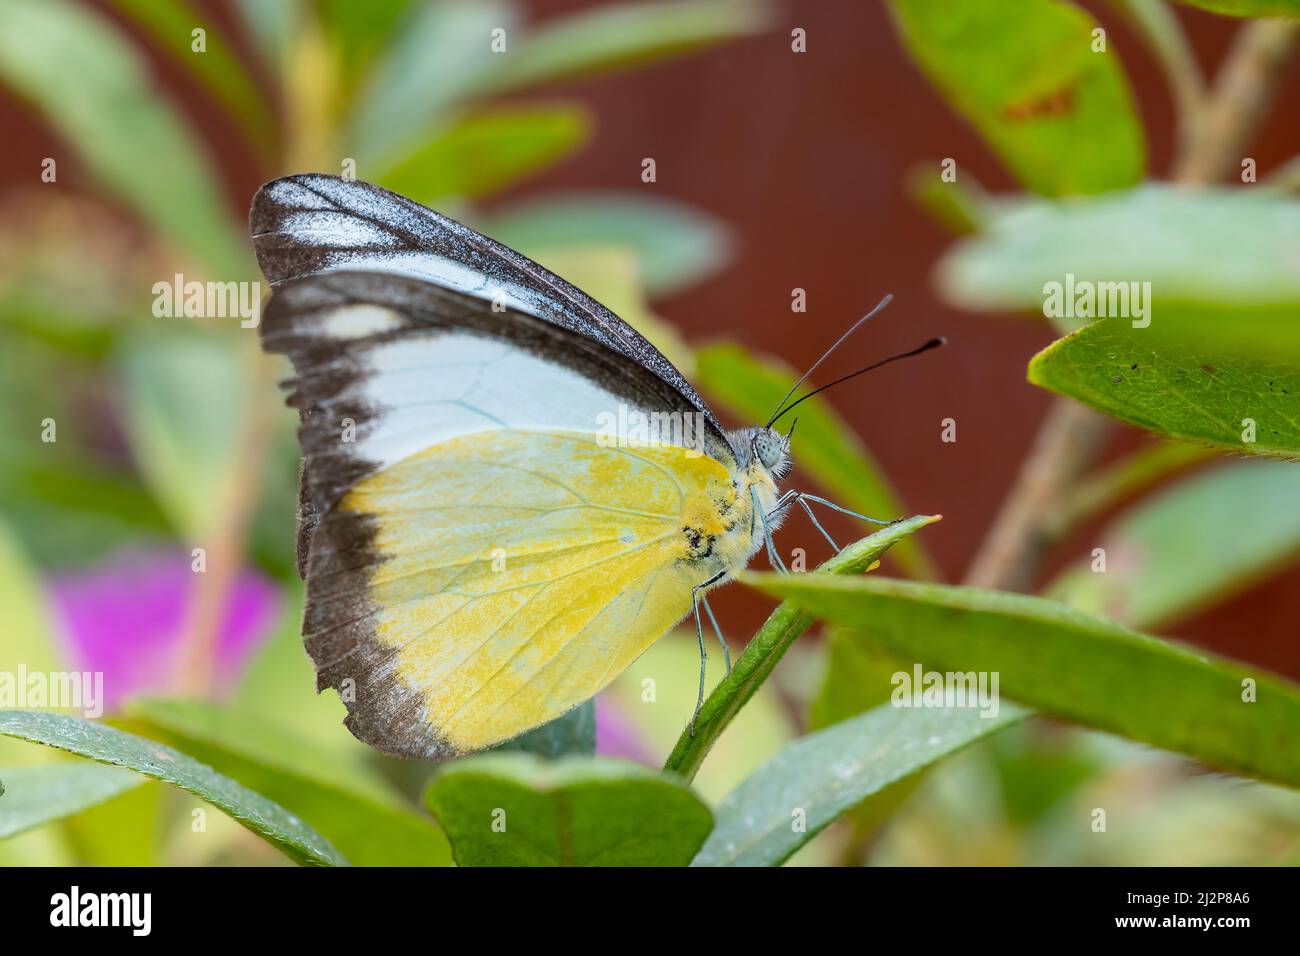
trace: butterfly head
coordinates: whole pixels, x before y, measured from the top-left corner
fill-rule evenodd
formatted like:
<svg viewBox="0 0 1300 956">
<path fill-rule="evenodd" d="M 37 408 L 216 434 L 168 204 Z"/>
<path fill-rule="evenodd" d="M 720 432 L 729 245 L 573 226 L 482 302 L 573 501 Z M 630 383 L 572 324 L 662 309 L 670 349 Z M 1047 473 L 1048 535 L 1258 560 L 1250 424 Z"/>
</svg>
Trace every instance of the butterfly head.
<svg viewBox="0 0 1300 956">
<path fill-rule="evenodd" d="M 750 447 L 752 460 L 761 464 L 774 481 L 778 481 L 788 473 L 792 464 L 789 452 L 792 427 L 790 434 L 782 435 L 771 427 L 756 427 L 750 430 Z"/>
</svg>

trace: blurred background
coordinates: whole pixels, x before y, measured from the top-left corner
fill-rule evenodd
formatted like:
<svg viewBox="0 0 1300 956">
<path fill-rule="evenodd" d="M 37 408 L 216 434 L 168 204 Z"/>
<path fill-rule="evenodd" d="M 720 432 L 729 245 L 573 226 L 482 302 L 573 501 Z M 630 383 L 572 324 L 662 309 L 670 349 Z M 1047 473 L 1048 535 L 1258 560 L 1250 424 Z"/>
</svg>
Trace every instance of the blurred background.
<svg viewBox="0 0 1300 956">
<path fill-rule="evenodd" d="M 692 378 L 730 424 L 750 424 L 778 387 L 888 291 L 896 300 L 825 367 L 824 380 L 942 333 L 950 347 L 845 384 L 799 426 L 793 480 L 883 516 L 941 512 L 945 519 L 888 560 L 888 572 L 962 581 L 1053 399 L 1024 380 L 1027 360 L 1057 336 L 1040 317 L 963 312 L 937 293 L 933 268 L 954 239 L 917 186 L 951 156 L 968 179 L 995 193 L 1019 189 L 993 151 L 951 109 L 910 58 L 883 3 L 677 2 L 631 5 L 554 0 L 503 3 L 6 0 L 7 34 L 0 42 L 0 372 L 6 440 L 0 448 L 0 590 L 14 623 L 0 639 L 4 659 L 61 660 L 108 673 L 110 706 L 177 740 L 204 736 L 180 714 L 124 707 L 134 695 L 216 697 L 241 714 L 274 709 L 294 733 L 354 758 L 335 703 L 310 697 L 311 670 L 295 641 L 301 594 L 292 563 L 296 461 L 293 420 L 273 385 L 285 370 L 258 355 L 255 333 L 232 319 L 155 318 L 152 285 L 172 278 L 258 279 L 242 229 L 251 194 L 269 177 L 307 170 L 354 172 L 448 213 L 544 262 L 640 327 Z M 927 776 L 887 832 L 864 820 L 838 827 L 800 854 L 803 862 L 1260 862 L 1292 858 L 1300 845 L 1300 810 L 1287 793 L 1190 772 L 1182 762 L 1104 736 L 1035 724 L 1000 735 Z M 1300 679 L 1300 572 L 1289 544 L 1199 604 L 1165 616 L 1162 632 Z M 713 800 L 803 726 L 825 667 L 824 646 L 813 638 L 797 648 L 705 767 L 699 786 Z M 655 763 L 688 716 L 695 661 L 691 643 L 669 639 L 636 666 L 675 688 L 652 717 L 636 706 L 638 673 L 622 678 L 599 709 L 601 749 Z M 1177 143 L 1175 108 L 1162 75 L 1128 21 L 1108 3 L 1079 3 L 1103 24 L 1127 74 L 1146 135 L 1149 176 L 1167 176 Z M 1141 810 L 1141 839 L 1102 847 L 1069 836 L 1065 806 L 1101 793 Z M 1084 557 L 1128 502 L 1116 496 L 1054 544 L 1034 579 L 1048 583 Z M 84 860 L 99 851 L 77 823 L 2 844 L 15 861 Z M 1177 6 L 1195 58 L 1208 73 L 1221 61 L 1240 22 Z M 1265 120 L 1250 152 L 1264 170 L 1300 153 L 1300 128 L 1286 105 Z M 735 644 L 762 622 L 770 602 L 734 585 L 713 602 Z M 1114 425 L 1098 463 L 1115 460 L 1152 442 L 1136 430 Z M 214 857 L 154 856 L 184 863 L 260 859 L 236 831 Z M 821 538 L 792 520 L 781 545 L 826 557 Z M 1298 92 L 1300 63 L 1291 62 L 1279 84 L 1283 104 Z M 861 534 L 846 518 L 827 521 L 839 541 Z M 946 418 L 956 419 L 957 441 L 940 440 Z M 1181 482 L 1206 465 L 1188 460 Z M 505 54 L 488 48 L 500 28 Z"/>
</svg>

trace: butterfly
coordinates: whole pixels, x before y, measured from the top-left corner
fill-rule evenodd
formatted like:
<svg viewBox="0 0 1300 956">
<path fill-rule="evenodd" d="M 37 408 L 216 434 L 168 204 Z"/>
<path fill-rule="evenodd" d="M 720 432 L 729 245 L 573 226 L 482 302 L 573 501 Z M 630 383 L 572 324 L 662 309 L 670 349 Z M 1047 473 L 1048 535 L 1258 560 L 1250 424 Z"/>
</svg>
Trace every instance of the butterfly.
<svg viewBox="0 0 1300 956">
<path fill-rule="evenodd" d="M 441 758 L 489 748 L 559 717 L 596 694 L 685 616 L 694 613 L 705 676 L 701 602 L 722 639 L 705 595 L 741 570 L 761 548 L 782 568 L 771 536 L 796 501 L 825 535 L 808 503 L 829 501 L 778 487 L 790 466 L 790 438 L 768 425 L 727 431 L 682 373 L 632 327 L 575 287 L 517 252 L 409 199 L 360 181 L 310 174 L 277 179 L 260 188 L 251 205 L 250 229 L 257 259 L 273 290 L 259 329 L 264 350 L 290 358 L 289 403 L 300 415 L 299 572 L 307 581 L 303 633 L 320 689 L 335 688 L 347 706 L 346 725 L 356 737 L 382 751 L 406 757 Z"/>
</svg>

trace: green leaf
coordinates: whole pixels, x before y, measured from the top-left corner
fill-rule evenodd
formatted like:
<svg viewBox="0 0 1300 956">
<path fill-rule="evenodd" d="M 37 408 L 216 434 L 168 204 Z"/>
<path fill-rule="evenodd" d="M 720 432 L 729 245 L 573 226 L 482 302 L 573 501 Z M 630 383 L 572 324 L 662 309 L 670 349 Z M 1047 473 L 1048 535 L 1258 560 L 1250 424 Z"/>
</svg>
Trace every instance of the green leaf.
<svg viewBox="0 0 1300 956">
<path fill-rule="evenodd" d="M 42 109 L 58 132 L 77 150 L 81 162 L 110 192 L 125 201 L 141 218 L 216 276 L 233 278 L 252 264 L 203 153 L 177 115 L 158 94 L 149 70 L 133 46 L 97 12 L 63 0 L 10 0 L 6 3 L 4 31 L 0 31 L 0 79 Z"/>
<path fill-rule="evenodd" d="M 843 813 L 980 738 L 1026 717 L 1027 710 L 1004 704 L 995 717 L 985 719 L 976 709 L 934 708 L 910 710 L 886 704 L 790 743 L 717 806 L 718 824 L 694 860 L 692 866 L 769 866 L 778 865 Z"/>
<path fill-rule="evenodd" d="M 731 256 L 731 241 L 720 223 L 684 204 L 621 193 L 584 193 L 556 194 L 498 211 L 479 224 L 481 231 L 499 241 L 530 255 L 542 249 L 553 253 L 566 247 L 624 246 L 636 251 L 641 279 L 649 296 L 667 295 L 703 279 L 719 269 Z"/>
<path fill-rule="evenodd" d="M 516 751 L 534 754 L 549 759 L 570 755 L 581 755 L 590 756 L 595 753 L 596 737 L 596 720 L 594 700 L 588 700 L 566 714 L 495 748 L 499 751 Z"/>
<path fill-rule="evenodd" d="M 292 43 L 294 36 L 301 28 L 302 15 L 301 0 L 236 0 L 235 7 L 248 32 L 256 44 L 260 54 L 270 69 L 278 71 Z M 374 4 L 366 4 L 367 9 L 373 8 Z M 360 5 L 351 4 L 353 8 L 360 9 Z"/>
<path fill-rule="evenodd" d="M 826 655 L 826 672 L 821 686 L 810 707 L 809 724 L 812 729 L 821 729 L 854 717 L 888 701 L 892 692 L 891 676 L 907 667 L 906 663 L 891 655 L 866 645 L 851 632 L 833 627 L 825 637 Z"/>
<path fill-rule="evenodd" d="M 475 87 L 477 93 L 496 94 L 521 87 L 635 66 L 713 45 L 730 39 L 756 33 L 765 28 L 769 18 L 767 5 L 756 0 L 655 0 L 648 2 L 608 5 L 554 20 L 529 33 L 516 50 L 507 47 L 500 67 L 482 75 Z"/>
<path fill-rule="evenodd" d="M 548 865 L 595 866 L 683 866 L 691 860 L 713 825 L 709 808 L 684 783 L 633 764 L 609 759 L 567 758 L 549 764 L 528 755 L 499 753 L 457 761 L 445 767 L 431 784 L 425 799 L 451 840 L 454 858 L 461 866 Z"/>
<path fill-rule="evenodd" d="M 1290 462 L 1238 461 L 1191 477 L 1136 505 L 1107 528 L 1097 545 L 1105 550 L 1105 573 L 1091 571 L 1091 558 L 1067 570 L 1048 588 L 1048 595 L 1080 609 L 1100 613 L 1138 627 L 1161 627 L 1240 593 L 1300 555 L 1300 466 Z"/>
<path fill-rule="evenodd" d="M 170 520 L 187 542 L 201 542 L 205 534 L 225 518 L 220 511 L 232 458 L 239 453 L 240 421 L 252 387 L 238 350 L 227 337 L 180 333 L 171 335 L 133 336 L 125 342 L 118 356 L 127 432 L 140 472 Z"/>
<path fill-rule="evenodd" d="M 143 783 L 144 779 L 130 771 L 94 764 L 62 761 L 31 766 L 0 768 L 0 840 L 78 813 L 112 798 Z"/>
<path fill-rule="evenodd" d="M 694 734 L 689 726 L 684 729 L 665 764 L 665 770 L 691 780 L 716 741 L 738 712 L 768 677 L 788 648 L 812 623 L 813 616 L 788 603 L 783 603 L 769 617 L 734 664 L 731 671 L 707 697 L 695 722 Z M 869 570 L 883 553 L 899 541 L 923 527 L 938 520 L 940 516 L 915 516 L 891 525 L 850 545 L 819 567 L 818 571 L 831 575 L 857 575 Z M 794 574 L 796 578 L 809 577 L 805 574 Z"/>
<path fill-rule="evenodd" d="M 1148 332 L 1267 357 L 1289 356 L 1300 361 L 1300 271 L 1293 265 L 1300 254 L 1300 201 L 1259 190 L 1215 188 L 1184 190 L 1152 183 L 1124 193 L 1066 203 L 1040 201 L 1010 205 L 982 234 L 956 243 L 937 269 L 941 295 L 964 308 L 1024 309 L 1045 315 L 1049 283 L 1060 284 L 1062 304 L 1068 305 L 1069 289 L 1081 290 L 1102 283 L 1149 283 L 1143 301 L 1150 324 Z M 1069 330 L 1097 315 L 1066 315 L 1060 324 Z"/>
<path fill-rule="evenodd" d="M 183 0 L 112 0 L 113 5 L 126 16 L 147 31 L 154 43 L 166 50 L 181 68 L 192 73 L 243 126 L 255 144 L 267 146 L 272 128 L 271 116 L 261 92 L 227 42 L 220 29 Z M 194 52 L 192 31 L 198 27 L 205 31 L 203 52 Z"/>
<path fill-rule="evenodd" d="M 793 449 L 796 465 L 842 506 L 887 521 L 904 512 L 898 495 L 876 460 L 849 426 L 830 405 L 818 397 L 804 402 L 797 412 L 799 424 Z M 768 357 L 753 355 L 740 345 L 722 344 L 696 350 L 697 376 L 700 388 L 742 420 L 765 422 L 799 376 L 786 365 Z M 909 576 L 928 579 L 939 577 L 935 564 L 918 541 L 899 541 L 895 554 L 899 564 Z"/>
<path fill-rule="evenodd" d="M 1252 667 L 1204 655 L 1041 598 L 971 588 L 940 586 L 867 577 L 851 579 L 830 575 L 746 575 L 742 579 L 836 624 L 849 627 L 892 654 L 934 670 L 998 674 L 1000 693 L 1053 715 L 1179 752 L 1223 769 L 1300 787 L 1300 687 Z M 1254 687 L 1255 701 L 1245 701 L 1247 687 Z"/>
<path fill-rule="evenodd" d="M 1131 327 L 1130 319 L 1105 319 L 1055 342 L 1030 361 L 1028 377 L 1034 384 L 1079 401 L 1106 414 L 1165 437 L 1211 445 L 1241 454 L 1287 458 L 1300 458 L 1300 365 L 1280 364 L 1238 355 L 1207 353 L 1203 347 L 1184 344 Z"/>
<path fill-rule="evenodd" d="M 1177 0 L 1182 4 L 1196 6 L 1209 11 L 1225 15 L 1241 17 L 1300 17 L 1300 0 Z"/>
<path fill-rule="evenodd" d="M 447 196 L 474 198 L 498 191 L 576 151 L 590 136 L 591 122 L 587 111 L 574 105 L 508 107 L 476 113 L 437 128 L 420 147 L 404 153 L 394 165 L 375 179 L 380 185 L 431 207 Z"/>
<path fill-rule="evenodd" d="M 1135 185 L 1144 175 L 1145 145 L 1128 84 L 1113 46 L 1102 52 L 1092 51 L 1095 20 L 1074 5 L 1050 0 L 993 0 L 955 4 L 947 0 L 892 0 L 889 5 L 903 41 L 913 58 L 954 108 L 978 130 L 1022 182 L 1036 192 L 1053 195 L 1100 192 Z"/>
<path fill-rule="evenodd" d="M 271 716 L 244 710 L 230 710 L 200 701 L 147 699 L 128 703 L 127 713 L 149 735 L 166 740 L 224 774 L 291 811 L 325 837 L 355 865 L 422 866 L 448 865 L 451 859 L 447 840 L 430 819 L 415 812 L 393 789 L 368 766 L 335 749 L 318 747 L 283 727 Z"/>
<path fill-rule="evenodd" d="M 394 156 L 410 148 L 422 128 L 426 128 L 472 88 L 477 77 L 500 65 L 501 57 L 491 52 L 492 30 L 503 29 L 508 37 L 515 36 L 517 17 L 512 4 L 494 0 L 437 0 L 408 6 L 398 28 L 364 84 L 347 126 L 347 133 L 341 146 L 343 154 L 357 158 L 359 173 L 364 179 L 372 163 L 390 165 Z M 378 37 L 368 36 L 369 25 L 360 32 L 350 24 L 335 34 L 346 46 L 373 44 Z M 335 3 L 335 14 L 354 8 L 350 14 L 363 14 L 363 5 Z M 371 21 L 382 29 L 394 19 L 392 11 Z"/>
<path fill-rule="evenodd" d="M 9 710 L 0 712 L 0 734 L 61 749 L 106 764 L 123 767 L 181 788 L 217 807 L 300 863 L 311 865 L 347 865 L 345 861 L 328 841 L 283 808 L 171 747 L 94 722 L 56 714 Z"/>
</svg>

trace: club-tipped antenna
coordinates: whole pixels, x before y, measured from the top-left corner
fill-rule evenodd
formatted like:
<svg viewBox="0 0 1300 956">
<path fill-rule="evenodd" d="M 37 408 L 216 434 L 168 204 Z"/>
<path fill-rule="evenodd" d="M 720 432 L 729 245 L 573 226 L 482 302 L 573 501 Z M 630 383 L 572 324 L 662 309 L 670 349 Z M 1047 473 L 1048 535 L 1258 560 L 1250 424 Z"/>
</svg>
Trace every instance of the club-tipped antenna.
<svg viewBox="0 0 1300 956">
<path fill-rule="evenodd" d="M 932 349 L 945 345 L 947 340 L 943 337 L 936 337 L 915 348 L 908 351 L 896 354 L 874 363 L 819 387 L 802 396 L 783 409 L 768 422 L 768 428 L 781 417 L 809 398 L 827 389 L 865 373 L 896 361 L 921 354 Z"/>
<path fill-rule="evenodd" d="M 892 301 L 892 294 L 886 294 L 878 304 L 865 315 L 858 320 L 833 343 L 807 370 L 791 387 L 782 399 L 766 424 L 768 428 L 788 409 L 783 410 L 782 406 L 805 380 L 848 338 L 867 321 L 877 314 Z"/>
</svg>

